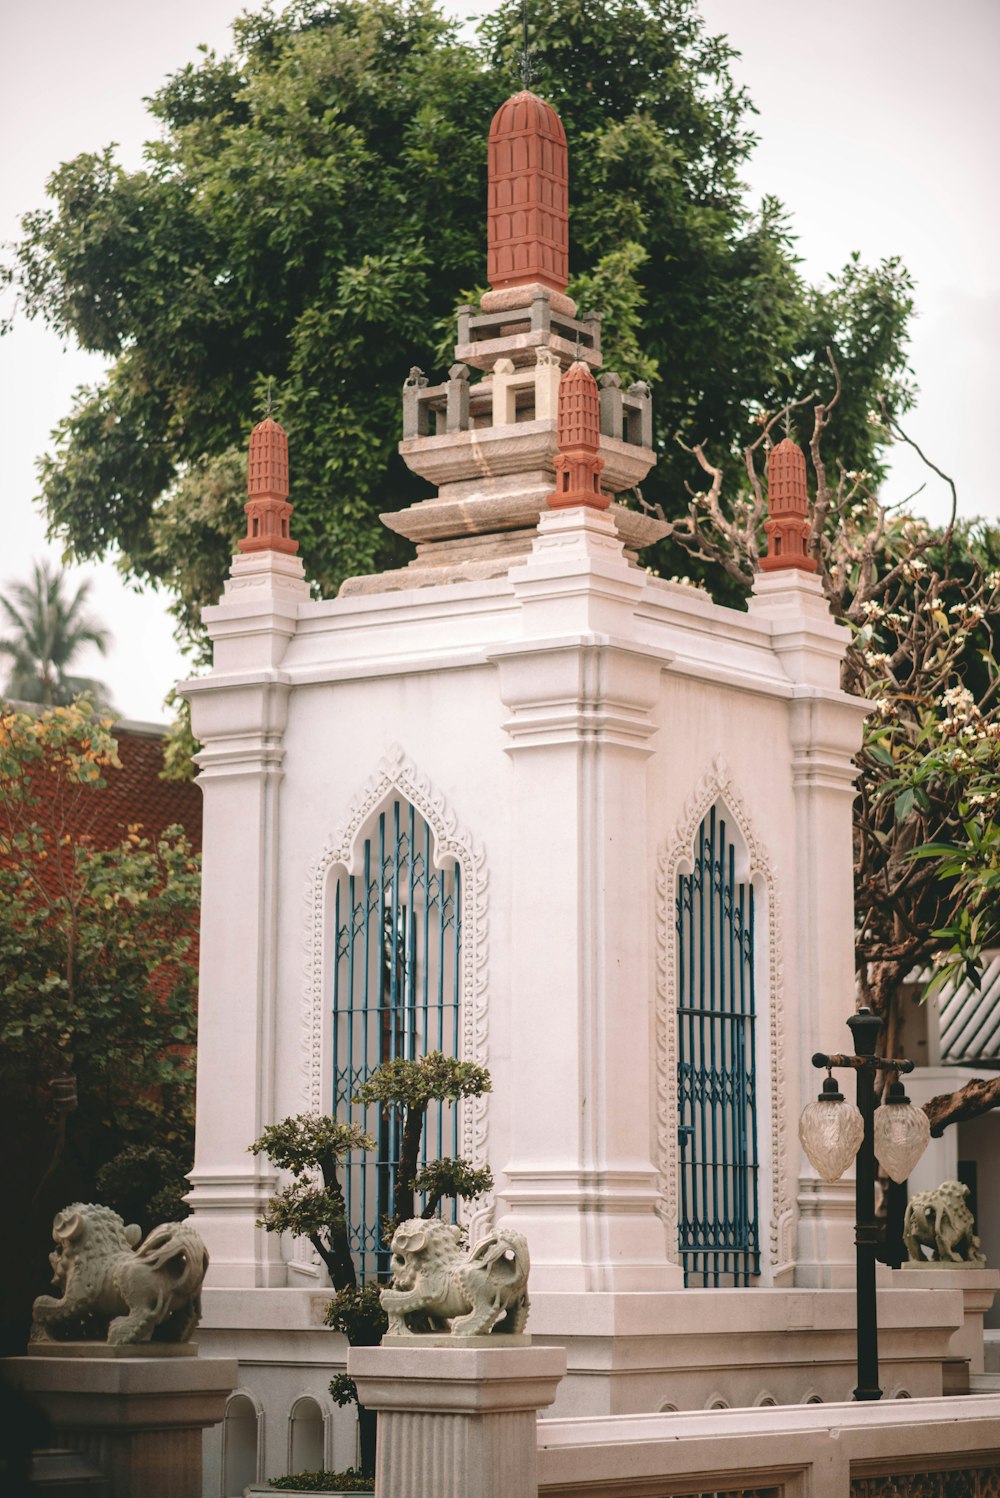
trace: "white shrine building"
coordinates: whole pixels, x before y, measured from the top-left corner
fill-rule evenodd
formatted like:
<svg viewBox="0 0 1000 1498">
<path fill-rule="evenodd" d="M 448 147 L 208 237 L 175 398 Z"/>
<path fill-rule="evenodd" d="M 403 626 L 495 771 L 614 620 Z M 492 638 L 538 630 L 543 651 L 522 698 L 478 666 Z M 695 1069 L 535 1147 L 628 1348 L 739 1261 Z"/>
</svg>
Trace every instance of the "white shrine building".
<svg viewBox="0 0 1000 1498">
<path fill-rule="evenodd" d="M 439 384 L 412 370 L 403 392 L 402 456 L 434 492 L 384 522 L 418 546 L 408 568 L 349 581 L 336 599 L 314 601 L 295 550 L 284 432 L 268 420 L 252 436 L 248 531 L 219 604 L 205 612 L 215 651 L 211 673 L 187 684 L 205 806 L 196 1154 L 190 1202 L 210 1255 L 201 1348 L 240 1357 L 242 1382 L 209 1463 L 208 1494 L 306 1466 L 344 1467 L 354 1459 L 352 1413 L 334 1410 L 326 1386 L 346 1357 L 342 1339 L 321 1325 L 328 1283 L 313 1253 L 256 1225 L 279 1181 L 247 1148 L 268 1124 L 305 1111 L 364 1118 L 350 1100 L 364 1075 L 387 1056 L 439 1049 L 489 1067 L 493 1092 L 429 1122 L 430 1145 L 492 1167 L 496 1191 L 461 1210 L 473 1241 L 500 1219 L 526 1234 L 532 1255 L 532 1334 L 567 1346 L 569 1368 L 554 1414 L 602 1414 L 849 1398 L 854 1382 L 854 1183 L 823 1184 L 799 1151 L 797 1117 L 819 1087 L 811 1053 L 844 1051 L 854 999 L 851 825 L 854 767 L 866 706 L 838 686 L 847 632 L 833 622 L 801 542 L 806 468 L 789 442 L 772 489 L 771 555 L 745 611 L 716 605 L 704 591 L 649 575 L 638 555 L 664 528 L 621 502 L 654 464 L 649 389 L 591 376 L 601 365 L 600 324 L 566 296 L 566 138 L 552 108 L 524 92 L 498 111 L 490 138 L 489 294 L 461 315 L 455 366 Z M 939 1394 L 966 1322 L 961 1291 L 907 1288 L 887 1270 L 879 1299 L 886 1394 Z M 387 1266 L 377 1227 L 391 1181 L 393 1129 L 371 1110 L 365 1121 L 381 1148 L 347 1171 L 354 1244 L 369 1276 Z M 795 491 L 785 512 L 776 498 L 786 477 Z"/>
</svg>

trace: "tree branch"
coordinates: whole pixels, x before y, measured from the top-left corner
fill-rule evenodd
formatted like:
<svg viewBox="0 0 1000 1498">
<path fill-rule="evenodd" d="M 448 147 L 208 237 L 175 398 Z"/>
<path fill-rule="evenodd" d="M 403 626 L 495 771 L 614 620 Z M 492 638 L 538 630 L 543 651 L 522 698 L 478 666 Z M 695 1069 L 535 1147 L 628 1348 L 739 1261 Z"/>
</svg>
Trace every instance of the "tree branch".
<svg viewBox="0 0 1000 1498">
<path fill-rule="evenodd" d="M 922 1106 L 929 1119 L 932 1137 L 941 1137 L 945 1128 L 953 1124 L 980 1116 L 1000 1105 L 1000 1074 L 989 1079 L 975 1078 L 953 1093 L 937 1095 Z"/>
</svg>

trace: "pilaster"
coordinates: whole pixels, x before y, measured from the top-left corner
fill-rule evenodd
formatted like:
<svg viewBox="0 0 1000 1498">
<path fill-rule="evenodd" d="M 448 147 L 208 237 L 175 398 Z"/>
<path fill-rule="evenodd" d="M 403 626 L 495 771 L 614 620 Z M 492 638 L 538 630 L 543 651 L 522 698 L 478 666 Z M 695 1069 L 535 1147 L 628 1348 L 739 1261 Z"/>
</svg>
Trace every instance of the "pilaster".
<svg viewBox="0 0 1000 1498">
<path fill-rule="evenodd" d="M 664 1289 L 680 1283 L 680 1271 L 667 1261 L 651 1147 L 655 1129 L 650 1085 L 652 885 L 647 866 L 646 779 L 663 656 L 630 642 L 633 609 L 644 588 L 644 574 L 626 564 L 611 519 L 589 509 L 570 509 L 543 516 L 531 559 L 510 575 L 522 608 L 524 639 L 496 652 L 501 698 L 509 710 L 507 752 L 513 761 L 512 844 L 518 858 L 512 910 L 512 1139 L 502 1195 L 508 1224 L 525 1233 L 533 1249 L 533 1283 L 541 1289 L 604 1290 Z"/>
<path fill-rule="evenodd" d="M 815 1051 L 835 1052 L 845 1048 L 844 1023 L 855 1007 L 852 812 L 857 771 L 852 759 L 859 747 L 868 704 L 839 690 L 840 667 L 850 634 L 832 619 L 818 578 L 795 568 L 758 575 L 749 607 L 754 618 L 770 623 L 771 647 L 794 686 L 789 715 L 793 791 L 796 809 L 796 880 L 793 910 L 798 998 L 797 1048 L 798 1112 L 814 1097 L 819 1084 L 810 1059 Z M 801 1154 L 799 1172 L 796 1283 L 813 1286 L 849 1285 L 854 1279 L 853 1179 L 824 1184 Z"/>
<path fill-rule="evenodd" d="M 236 558 L 222 603 L 203 614 L 215 646 L 215 667 L 209 675 L 182 685 L 191 706 L 192 728 L 203 747 L 197 758 L 205 805 L 195 1160 L 190 1198 L 196 1225 L 210 1251 L 209 1283 L 245 1286 L 285 1284 L 285 1270 L 277 1239 L 256 1225 L 277 1183 L 274 1171 L 247 1150 L 274 1116 L 279 815 L 289 683 L 279 666 L 308 591 L 298 559 L 267 550 Z"/>
</svg>

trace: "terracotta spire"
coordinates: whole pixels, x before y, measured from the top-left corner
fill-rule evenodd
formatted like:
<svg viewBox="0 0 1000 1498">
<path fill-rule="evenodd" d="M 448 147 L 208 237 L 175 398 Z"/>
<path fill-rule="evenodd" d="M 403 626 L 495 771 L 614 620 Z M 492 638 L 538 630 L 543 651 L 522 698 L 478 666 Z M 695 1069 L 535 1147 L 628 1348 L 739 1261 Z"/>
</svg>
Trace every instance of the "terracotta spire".
<svg viewBox="0 0 1000 1498">
<path fill-rule="evenodd" d="M 492 120 L 488 146 L 488 278 L 493 291 L 534 282 L 562 294 L 568 282 L 568 158 L 565 132 L 555 109 L 527 88 L 505 101 Z"/>
<path fill-rule="evenodd" d="M 550 508 L 562 508 L 582 505 L 597 509 L 606 509 L 610 504 L 610 495 L 602 492 L 600 480 L 605 461 L 598 456 L 600 440 L 599 392 L 595 378 L 587 365 L 578 359 L 563 375 L 559 385 L 557 434 L 558 452 L 554 460 L 557 489 L 546 498 Z"/>
<path fill-rule="evenodd" d="M 248 482 L 249 500 L 244 507 L 247 517 L 247 536 L 237 542 L 240 551 L 245 553 L 267 550 L 293 555 L 298 551 L 298 542 L 290 539 L 289 522 L 293 507 L 288 501 L 289 488 L 288 447 L 287 434 L 280 424 L 268 416 L 252 430 L 249 447 Z"/>
<path fill-rule="evenodd" d="M 767 571 L 794 568 L 809 572 L 817 571 L 817 563 L 806 551 L 810 527 L 805 455 L 799 446 L 786 437 L 770 451 L 767 463 L 769 519 L 764 523 L 768 541 L 768 552 L 761 560 L 761 569 Z"/>
</svg>

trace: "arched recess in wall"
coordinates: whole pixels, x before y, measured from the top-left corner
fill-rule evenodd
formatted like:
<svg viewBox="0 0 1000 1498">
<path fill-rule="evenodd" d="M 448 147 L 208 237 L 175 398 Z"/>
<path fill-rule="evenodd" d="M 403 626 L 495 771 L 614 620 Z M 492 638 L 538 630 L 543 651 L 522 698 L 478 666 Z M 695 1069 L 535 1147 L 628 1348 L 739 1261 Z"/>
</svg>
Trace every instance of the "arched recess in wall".
<svg viewBox="0 0 1000 1498">
<path fill-rule="evenodd" d="M 305 1395 L 295 1401 L 289 1414 L 288 1443 L 288 1472 L 320 1471 L 326 1469 L 325 1442 L 325 1422 L 322 1410 L 317 1400 L 311 1396 Z"/>
<path fill-rule="evenodd" d="M 725 762 L 718 758 L 689 796 L 672 836 L 660 849 L 657 865 L 657 993 L 656 1028 L 657 1142 L 661 1192 L 660 1211 L 666 1227 L 668 1251 L 678 1262 L 682 1206 L 686 1212 L 687 1244 L 691 1246 L 691 1201 L 682 1202 L 681 1147 L 693 1137 L 680 1131 L 692 1126 L 692 1117 L 682 1118 L 678 1067 L 684 1064 L 689 1085 L 692 1071 L 701 1070 L 704 1088 L 709 1096 L 733 1086 L 719 1057 L 711 1057 L 710 1023 L 699 996 L 699 984 L 712 978 L 709 950 L 724 937 L 728 946 L 719 959 L 723 973 L 738 972 L 739 963 L 729 959 L 728 943 L 739 931 L 718 918 L 727 906 L 738 911 L 742 891 L 744 917 L 753 898 L 752 974 L 754 982 L 754 1108 L 757 1136 L 758 1233 L 763 1281 L 768 1282 L 790 1262 L 793 1209 L 786 1166 L 787 1111 L 780 1104 L 783 1059 L 781 914 L 775 876 L 767 850 L 757 836 L 743 798 Z M 725 829 L 727 895 L 713 876 L 712 837 L 719 853 Z M 720 1220 L 731 1218 L 721 1171 L 717 1176 Z M 681 1055 L 680 1010 L 685 1010 L 687 1054 Z M 706 955 L 691 962 L 691 949 L 704 937 Z M 692 1283 L 734 1283 L 732 1278 L 701 1280 L 692 1276 Z M 698 1191 L 705 1195 L 704 1178 L 699 1173 Z M 685 929 L 680 910 L 686 899 Z M 736 1011 L 742 1002 L 737 987 Z"/>
<path fill-rule="evenodd" d="M 262 1449 L 262 1412 L 255 1398 L 246 1391 L 236 1391 L 227 1399 L 222 1430 L 222 1479 L 220 1491 L 223 1498 L 242 1498 L 245 1488 L 259 1480 Z"/>
<path fill-rule="evenodd" d="M 436 1048 L 482 1065 L 488 1065 L 486 992 L 487 888 L 484 856 L 437 791 L 397 747 L 352 801 L 310 872 L 305 1045 L 306 1101 L 309 1111 L 334 1111 L 346 1121 L 350 1098 L 368 1070 L 393 1055 L 418 1056 Z M 357 1245 L 369 1275 L 378 1267 L 377 1224 L 389 1204 L 394 1120 L 381 1120 L 372 1108 L 364 1124 L 380 1131 L 378 1159 L 352 1161 L 348 1180 Z M 428 1119 L 424 1134 L 431 1153 L 459 1154 L 481 1167 L 487 1159 L 487 1099 L 482 1097 Z M 473 1243 L 492 1221 L 492 1201 L 481 1197 L 464 1216 Z"/>
</svg>

